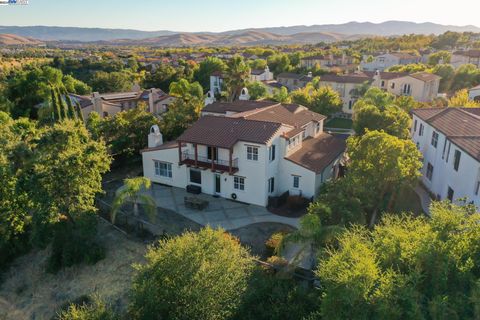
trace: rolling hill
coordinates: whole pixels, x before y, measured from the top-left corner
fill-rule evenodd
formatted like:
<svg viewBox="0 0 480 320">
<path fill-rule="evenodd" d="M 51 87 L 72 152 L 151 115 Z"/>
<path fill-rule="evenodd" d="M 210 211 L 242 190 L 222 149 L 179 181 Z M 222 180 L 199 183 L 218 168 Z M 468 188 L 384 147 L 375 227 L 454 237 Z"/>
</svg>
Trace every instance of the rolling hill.
<svg viewBox="0 0 480 320">
<path fill-rule="evenodd" d="M 14 46 L 21 45 L 39 45 L 44 44 L 44 42 L 31 38 L 16 35 L 12 34 L 0 34 L 0 45 L 16 45 Z"/>
</svg>

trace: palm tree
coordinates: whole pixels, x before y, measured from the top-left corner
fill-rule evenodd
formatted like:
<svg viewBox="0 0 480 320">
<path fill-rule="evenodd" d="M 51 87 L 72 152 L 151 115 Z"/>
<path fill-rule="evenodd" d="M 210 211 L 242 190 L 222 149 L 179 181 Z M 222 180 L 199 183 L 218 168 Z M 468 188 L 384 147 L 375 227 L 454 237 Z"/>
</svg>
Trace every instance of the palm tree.
<svg viewBox="0 0 480 320">
<path fill-rule="evenodd" d="M 250 68 L 241 56 L 235 55 L 228 63 L 228 68 L 226 74 L 225 84 L 227 88 L 228 92 L 228 101 L 231 102 L 235 101 L 239 96 L 241 91 L 246 85 L 248 79 L 250 75 Z"/>
<path fill-rule="evenodd" d="M 137 178 L 124 179 L 124 186 L 119 189 L 115 198 L 113 202 L 111 215 L 111 219 L 112 223 L 115 223 L 116 216 L 121 207 L 126 203 L 129 202 L 133 203 L 133 213 L 134 217 L 138 219 L 140 214 L 139 209 L 139 205 L 143 204 L 145 211 L 151 220 L 155 220 L 154 219 L 156 211 L 156 204 L 152 196 L 142 193 L 143 190 L 148 190 L 151 186 L 151 182 L 148 178 L 142 177 L 135 177 Z"/>
<path fill-rule="evenodd" d="M 320 217 L 315 214 L 310 213 L 301 218 L 299 229 L 283 238 L 278 248 L 279 254 L 280 254 L 284 251 L 287 244 L 292 243 L 296 243 L 302 245 L 295 255 L 293 259 L 294 264 L 298 263 L 303 253 L 304 253 L 309 247 L 312 255 L 320 248 L 326 245 L 345 229 L 341 225 L 336 225 L 326 226 L 322 225 Z M 312 262 L 312 268 L 313 266 L 313 260 Z"/>
</svg>

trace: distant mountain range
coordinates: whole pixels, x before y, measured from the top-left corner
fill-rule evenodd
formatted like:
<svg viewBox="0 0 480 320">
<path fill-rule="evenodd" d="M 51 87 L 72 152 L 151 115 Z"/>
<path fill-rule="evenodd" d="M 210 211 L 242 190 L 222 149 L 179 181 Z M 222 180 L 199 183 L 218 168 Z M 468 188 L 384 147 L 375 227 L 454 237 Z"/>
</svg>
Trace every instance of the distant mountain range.
<svg viewBox="0 0 480 320">
<path fill-rule="evenodd" d="M 14 26 L 0 26 L 0 34 L 7 34 L 48 41 L 97 42 L 111 44 L 147 44 L 161 46 L 220 45 L 249 45 L 307 43 L 330 42 L 348 39 L 356 39 L 369 36 L 390 36 L 406 34 L 439 34 L 449 31 L 463 32 L 467 31 L 480 33 L 480 28 L 471 25 L 467 26 L 454 26 L 431 23 L 417 23 L 401 21 L 388 21 L 381 23 L 359 22 L 352 22 L 341 24 L 279 27 L 235 30 L 217 33 L 211 32 L 178 32 L 165 30 L 157 31 L 143 31 L 127 29 L 113 29 L 91 28 L 35 26 L 22 27 Z"/>
</svg>

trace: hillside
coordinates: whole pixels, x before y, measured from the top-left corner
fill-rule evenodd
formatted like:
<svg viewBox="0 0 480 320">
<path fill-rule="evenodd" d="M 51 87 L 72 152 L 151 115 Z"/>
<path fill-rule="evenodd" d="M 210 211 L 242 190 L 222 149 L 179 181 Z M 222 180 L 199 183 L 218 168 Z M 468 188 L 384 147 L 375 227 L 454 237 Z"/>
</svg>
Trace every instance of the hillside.
<svg viewBox="0 0 480 320">
<path fill-rule="evenodd" d="M 16 35 L 12 34 L 0 34 L 0 45 L 38 45 L 43 44 L 43 42 L 35 39 Z"/>
<path fill-rule="evenodd" d="M 382 23 L 360 22 L 351 22 L 340 24 L 332 24 L 305 26 L 271 27 L 266 28 L 234 30 L 217 33 L 211 32 L 178 32 L 166 30 L 152 31 L 145 31 L 126 29 L 114 29 L 67 27 L 37 26 L 20 27 L 16 26 L 0 26 L 0 33 L 11 34 L 38 39 L 45 41 L 76 41 L 85 42 L 108 41 L 125 39 L 134 40 L 146 39 L 153 42 L 170 43 L 208 43 L 209 41 L 221 43 L 254 43 L 260 40 L 268 43 L 273 42 L 292 41 L 288 38 L 284 41 L 282 37 L 296 36 L 297 40 L 302 38 L 297 34 L 320 34 L 318 37 L 327 39 L 319 41 L 329 41 L 331 35 L 335 39 L 337 35 L 350 36 L 368 35 L 389 36 L 407 34 L 439 34 L 449 31 L 465 32 L 463 31 L 480 32 L 480 28 L 472 25 L 464 26 L 443 25 L 428 22 L 418 23 L 403 21 L 387 21 Z M 228 40 L 228 36 L 241 36 L 239 40 Z M 308 36 L 305 41 L 310 42 Z M 213 39 L 207 39 L 210 35 Z"/>
</svg>

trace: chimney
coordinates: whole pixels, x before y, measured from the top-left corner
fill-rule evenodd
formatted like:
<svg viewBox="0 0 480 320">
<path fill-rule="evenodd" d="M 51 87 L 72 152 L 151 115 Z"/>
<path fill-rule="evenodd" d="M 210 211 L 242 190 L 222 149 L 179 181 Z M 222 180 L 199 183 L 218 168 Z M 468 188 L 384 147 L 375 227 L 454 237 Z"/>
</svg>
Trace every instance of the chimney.
<svg viewBox="0 0 480 320">
<path fill-rule="evenodd" d="M 93 106 L 93 111 L 98 113 L 102 118 L 103 116 L 103 104 L 102 99 L 99 93 L 100 92 L 95 92 L 94 91 L 92 100 Z"/>
<path fill-rule="evenodd" d="M 313 77 L 313 73 L 312 72 L 308 72 L 307 76 L 311 78 Z"/>
<path fill-rule="evenodd" d="M 153 125 L 150 130 L 150 132 L 148 136 L 148 148 L 154 148 L 162 145 L 163 143 L 163 135 L 162 135 L 158 126 L 159 125 Z"/>
</svg>

